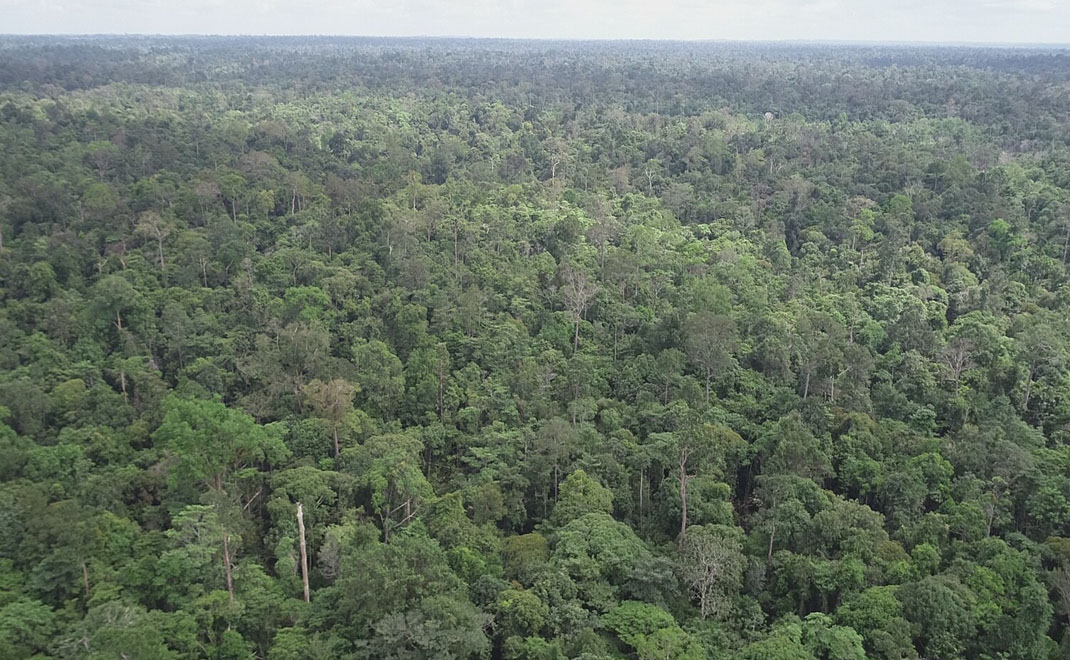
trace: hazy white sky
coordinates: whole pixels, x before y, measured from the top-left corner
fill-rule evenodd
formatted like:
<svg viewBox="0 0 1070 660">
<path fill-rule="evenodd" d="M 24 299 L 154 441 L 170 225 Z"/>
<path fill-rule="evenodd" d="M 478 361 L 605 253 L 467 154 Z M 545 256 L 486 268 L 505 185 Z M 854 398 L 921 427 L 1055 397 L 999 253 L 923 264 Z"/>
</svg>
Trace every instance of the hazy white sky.
<svg viewBox="0 0 1070 660">
<path fill-rule="evenodd" d="M 149 0 L 0 0 L 0 33 L 79 33 L 260 34 L 436 35 L 498 37 L 779 40 L 786 39 L 828 40 L 1070 43 L 1070 0 L 700 0 Z"/>
</svg>

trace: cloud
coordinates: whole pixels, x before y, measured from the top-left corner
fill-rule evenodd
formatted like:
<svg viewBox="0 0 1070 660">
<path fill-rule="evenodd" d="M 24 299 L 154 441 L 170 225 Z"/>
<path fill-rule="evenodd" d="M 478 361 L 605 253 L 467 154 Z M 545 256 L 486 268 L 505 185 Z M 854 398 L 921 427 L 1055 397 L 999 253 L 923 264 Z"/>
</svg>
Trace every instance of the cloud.
<svg viewBox="0 0 1070 660">
<path fill-rule="evenodd" d="M 991 8 L 1001 10 L 1032 12 L 1053 12 L 1058 10 L 1063 3 L 1053 0 L 988 0 L 982 5 Z"/>
</svg>

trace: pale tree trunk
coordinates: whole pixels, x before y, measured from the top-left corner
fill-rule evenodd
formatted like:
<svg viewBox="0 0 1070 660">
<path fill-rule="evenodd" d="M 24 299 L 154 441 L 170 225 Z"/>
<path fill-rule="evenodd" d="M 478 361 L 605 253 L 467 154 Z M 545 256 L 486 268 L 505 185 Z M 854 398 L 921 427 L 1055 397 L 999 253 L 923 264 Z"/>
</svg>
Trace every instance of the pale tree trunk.
<svg viewBox="0 0 1070 660">
<path fill-rule="evenodd" d="M 1030 398 L 1033 381 L 1036 369 L 1035 364 L 1031 364 L 1030 367 L 1027 378 L 1027 382 L 1021 407 L 1023 411 L 1027 410 Z"/>
<path fill-rule="evenodd" d="M 229 534 L 224 531 L 223 538 L 223 560 L 225 573 L 226 585 L 231 603 L 235 601 L 231 560 L 229 548 Z"/>
<path fill-rule="evenodd" d="M 336 422 L 333 426 L 333 435 L 334 443 L 335 457 L 337 460 L 340 456 L 340 445 L 338 431 L 338 425 Z"/>
<path fill-rule="evenodd" d="M 554 501 L 556 505 L 558 499 L 559 477 L 559 470 L 557 464 L 555 460 L 554 469 Z"/>
<path fill-rule="evenodd" d="M 685 448 L 681 453 L 679 465 L 680 474 L 679 475 L 679 484 L 682 508 L 681 521 L 679 540 L 682 543 L 686 535 L 686 531 L 688 518 L 687 507 L 687 496 L 686 487 L 689 477 L 686 472 L 687 462 L 690 451 Z"/>
<path fill-rule="evenodd" d="M 1067 231 L 1064 238 L 1064 244 L 1062 254 L 1062 261 L 1063 265 L 1066 265 L 1067 261 L 1068 250 L 1070 250 L 1070 222 L 1067 225 Z M 2 248 L 2 241 L 0 241 L 0 248 Z"/>
<path fill-rule="evenodd" d="M 642 524 L 643 512 L 644 494 L 643 489 L 645 478 L 645 468 L 641 468 L 641 473 L 639 485 L 639 505 L 638 510 L 640 527 Z"/>
<path fill-rule="evenodd" d="M 89 598 L 90 594 L 90 586 L 88 570 L 87 565 L 84 559 L 81 562 L 81 567 L 82 569 L 84 586 L 87 599 Z"/>
<path fill-rule="evenodd" d="M 453 224 L 453 260 L 455 265 L 459 263 L 459 221 L 455 220 Z"/>
<path fill-rule="evenodd" d="M 767 554 L 767 562 L 771 562 L 771 557 L 772 557 L 775 539 L 776 529 L 776 520 L 774 516 L 772 523 L 772 529 L 771 529 L 769 542 Z M 773 503 L 774 510 L 776 505 L 776 501 L 774 498 Z"/>
<path fill-rule="evenodd" d="M 310 603 L 310 597 L 308 571 L 308 561 L 307 556 L 305 527 L 303 519 L 303 505 L 299 502 L 297 505 L 297 519 L 299 531 L 299 537 L 300 555 L 303 590 L 304 599 L 306 603 Z"/>
</svg>

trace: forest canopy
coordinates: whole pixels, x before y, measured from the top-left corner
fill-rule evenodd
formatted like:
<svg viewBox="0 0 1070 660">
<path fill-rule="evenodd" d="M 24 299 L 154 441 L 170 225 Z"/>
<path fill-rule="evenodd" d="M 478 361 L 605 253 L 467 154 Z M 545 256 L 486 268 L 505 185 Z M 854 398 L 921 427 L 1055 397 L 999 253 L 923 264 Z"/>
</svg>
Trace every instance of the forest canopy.
<svg viewBox="0 0 1070 660">
<path fill-rule="evenodd" d="M 1070 52 L 1056 49 L 683 43 L 304 38 L 0 37 L 0 658 L 108 660 L 406 658 L 524 660 L 1053 660 L 1070 656 Z"/>
</svg>

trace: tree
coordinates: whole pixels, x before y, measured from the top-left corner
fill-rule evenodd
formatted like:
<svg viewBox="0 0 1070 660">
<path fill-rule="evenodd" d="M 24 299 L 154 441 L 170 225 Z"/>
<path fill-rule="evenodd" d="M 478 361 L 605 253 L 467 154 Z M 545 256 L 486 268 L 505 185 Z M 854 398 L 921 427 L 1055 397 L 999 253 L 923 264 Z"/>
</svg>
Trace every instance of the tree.
<svg viewBox="0 0 1070 660">
<path fill-rule="evenodd" d="M 698 423 L 691 419 L 684 430 L 669 434 L 660 434 L 657 438 L 657 443 L 666 463 L 675 474 L 675 482 L 680 500 L 680 526 L 677 538 L 681 542 L 685 539 L 688 527 L 688 484 L 697 474 L 691 471 L 698 465 L 705 471 L 715 473 L 723 464 L 724 450 L 739 437 L 728 428 Z"/>
<path fill-rule="evenodd" d="M 299 532 L 300 565 L 302 577 L 303 593 L 304 599 L 306 603 L 310 602 L 310 597 L 308 571 L 309 571 L 304 520 L 303 513 L 303 506 L 299 501 L 297 504 L 297 520 Z"/>
<path fill-rule="evenodd" d="M 489 650 L 489 642 L 482 630 L 490 621 L 467 600 L 464 584 L 449 567 L 446 554 L 439 545 L 425 534 L 418 524 L 393 535 L 388 543 L 368 542 L 353 544 L 346 549 L 340 576 L 333 585 L 321 591 L 314 606 L 318 609 L 320 620 L 336 635 L 343 634 L 351 639 L 365 640 L 358 657 L 422 658 L 445 657 L 480 657 Z"/>
<path fill-rule="evenodd" d="M 661 608 L 641 602 L 625 601 L 603 616 L 603 622 L 624 644 L 635 650 L 637 657 L 643 660 L 699 660 L 707 655 L 700 643 L 682 630 L 671 615 Z"/>
<path fill-rule="evenodd" d="M 563 301 L 572 318 L 574 327 L 573 340 L 573 353 L 578 352 L 579 327 L 588 306 L 598 293 L 598 286 L 589 280 L 586 274 L 573 265 L 566 265 L 561 268 L 559 275 L 562 282 L 561 293 Z"/>
<path fill-rule="evenodd" d="M 93 166 L 97 171 L 99 179 L 103 181 L 105 175 L 111 172 L 119 158 L 120 153 L 117 145 L 111 142 L 102 140 L 96 140 L 87 145 L 86 154 L 86 158 Z"/>
<path fill-rule="evenodd" d="M 303 389 L 303 393 L 309 404 L 318 416 L 330 422 L 334 441 L 334 454 L 336 458 L 340 457 L 341 451 L 338 430 L 342 422 L 353 410 L 353 398 L 357 390 L 355 386 L 345 380 L 336 378 L 325 382 L 317 379 L 310 381 Z"/>
<path fill-rule="evenodd" d="M 343 467 L 357 478 L 359 484 L 370 492 L 371 509 L 380 519 L 384 540 L 388 541 L 394 531 L 412 522 L 419 512 L 422 502 L 432 495 L 432 489 L 420 468 L 419 462 L 423 447 L 419 441 L 408 435 L 395 434 L 371 437 L 363 445 L 347 450 L 344 456 Z"/>
<path fill-rule="evenodd" d="M 733 355 L 738 348 L 737 330 L 734 322 L 730 317 L 707 312 L 694 314 L 688 321 L 685 330 L 687 353 L 692 362 L 702 370 L 705 380 L 705 396 L 707 403 L 710 397 L 711 381 L 715 378 L 720 378 L 730 372 L 735 362 Z"/>
<path fill-rule="evenodd" d="M 550 554 L 550 548 L 549 541 L 542 535 L 536 532 L 508 537 L 503 543 L 503 566 L 506 578 L 518 581 L 522 584 L 531 584 L 539 571 L 545 564 Z"/>
<path fill-rule="evenodd" d="M 166 264 L 164 256 L 164 240 L 171 234 L 171 228 L 157 212 L 149 211 L 140 215 L 135 232 L 157 242 L 157 250 L 161 271 L 166 273 Z"/>
<path fill-rule="evenodd" d="M 557 503 L 559 494 L 559 475 L 564 463 L 572 451 L 572 446 L 577 440 L 575 429 L 564 420 L 559 418 L 553 418 L 542 424 L 535 438 L 535 448 L 544 465 L 549 469 L 550 473 L 553 499 Z"/>
<path fill-rule="evenodd" d="M 164 444 L 177 461 L 171 476 L 173 483 L 202 483 L 207 489 L 221 518 L 224 510 L 233 508 L 236 482 L 246 480 L 259 467 L 285 460 L 287 452 L 276 430 L 258 425 L 247 415 L 229 408 L 217 400 L 193 400 L 170 396 L 164 401 L 164 418 L 152 437 Z M 230 534 L 224 529 L 222 534 L 223 560 L 227 590 L 233 602 L 234 596 Z"/>
<path fill-rule="evenodd" d="M 707 617 L 724 618 L 730 610 L 733 598 L 740 587 L 745 560 L 742 549 L 742 533 L 737 527 L 711 526 L 691 526 L 679 549 L 678 572 L 682 581 L 686 584 L 693 598 L 698 600 L 702 619 Z"/>
<path fill-rule="evenodd" d="M 356 345 L 353 350 L 354 363 L 357 369 L 356 381 L 359 389 L 357 391 L 370 406 L 370 412 L 386 417 L 393 415 L 404 396 L 405 385 L 402 362 L 384 342 L 374 340 Z"/>
<path fill-rule="evenodd" d="M 903 616 L 903 607 L 901 601 L 896 598 L 896 588 L 892 586 L 883 586 L 868 589 L 846 600 L 836 611 L 835 618 L 839 623 L 861 633 L 868 657 L 880 660 L 910 660 L 918 657 L 911 639 L 910 625 Z"/>
<path fill-rule="evenodd" d="M 931 576 L 901 587 L 897 595 L 903 606 L 904 615 L 910 623 L 916 647 L 926 656 L 938 660 L 951 660 L 961 657 L 976 635 L 976 620 L 973 610 L 974 598 L 970 591 L 955 578 L 947 576 Z"/>
<path fill-rule="evenodd" d="M 613 509 L 612 501 L 613 497 L 610 491 L 589 476 L 582 470 L 576 470 L 565 479 L 560 488 L 560 497 L 555 504 L 550 520 L 553 525 L 561 526 L 587 513 L 600 512 L 611 514 Z"/>
<path fill-rule="evenodd" d="M 1059 368 L 1065 362 L 1065 347 L 1060 333 L 1055 329 L 1060 326 L 1050 324 L 1048 315 L 1040 314 L 1024 322 L 1021 334 L 1017 339 L 1022 362 L 1026 367 L 1025 383 L 1021 400 L 1021 410 L 1029 410 L 1030 399 L 1035 381 L 1043 370 Z"/>
<path fill-rule="evenodd" d="M 55 613 L 41 602 L 26 598 L 20 598 L 6 604 L 0 609 L 0 651 L 6 657 L 30 657 L 45 652 L 55 632 Z"/>
<path fill-rule="evenodd" d="M 134 287 L 120 275 L 110 275 L 101 279 L 94 285 L 92 306 L 94 311 L 100 318 L 109 320 L 121 334 L 125 327 L 123 321 L 123 313 L 135 307 L 140 301 L 140 296 Z"/>
</svg>

